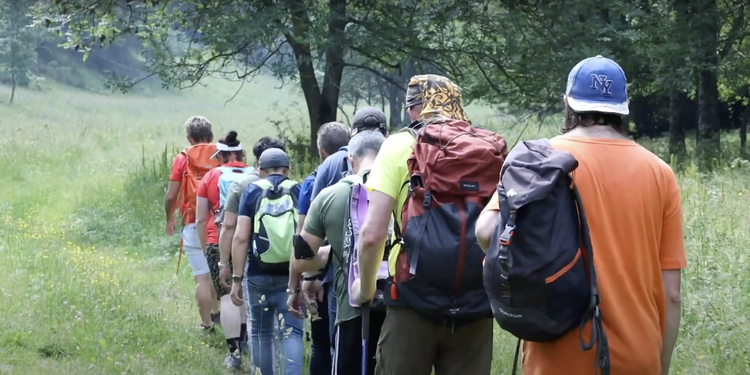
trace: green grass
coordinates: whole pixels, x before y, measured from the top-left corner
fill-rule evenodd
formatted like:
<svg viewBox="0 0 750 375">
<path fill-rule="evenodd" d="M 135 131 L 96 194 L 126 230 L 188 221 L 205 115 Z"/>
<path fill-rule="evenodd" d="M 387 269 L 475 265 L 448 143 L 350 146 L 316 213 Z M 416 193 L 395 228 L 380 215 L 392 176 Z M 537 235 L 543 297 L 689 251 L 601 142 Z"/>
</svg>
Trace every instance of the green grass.
<svg viewBox="0 0 750 375">
<path fill-rule="evenodd" d="M 190 115 L 203 114 L 213 122 L 217 139 L 229 130 L 237 130 L 244 144 L 249 145 L 262 136 L 276 134 L 272 119 L 294 127 L 304 123 L 304 107 L 297 90 L 273 90 L 274 82 L 262 78 L 257 84 L 247 84 L 237 97 L 225 106 L 238 87 L 215 79 L 189 92 L 152 93 L 148 96 L 106 95 L 68 89 L 46 81 L 44 91 L 19 91 L 13 107 L 0 106 L 0 216 L 0 374 L 222 374 L 223 345 L 220 334 L 210 339 L 192 329 L 199 322 L 193 296 L 194 285 L 185 258 L 179 276 L 175 278 L 179 238 L 163 236 L 162 198 L 172 150 L 186 146 L 183 124 Z M 750 273 L 747 267 L 750 220 L 746 207 L 750 204 L 748 188 L 750 165 L 733 159 L 738 138 L 732 133 L 723 139 L 727 166 L 710 175 L 701 175 L 688 165 L 680 174 L 689 265 L 684 275 L 683 326 L 672 366 L 675 374 L 750 374 L 749 349 Z M 466 110 L 473 120 L 501 132 L 512 145 L 522 128 L 495 117 L 489 109 L 471 106 Z M 494 374 L 509 374 L 516 341 L 497 329 Z M 523 138 L 555 135 L 556 128 L 550 123 L 540 127 L 531 123 Z M 666 145 L 661 141 L 645 141 L 646 146 L 664 156 Z M 9 94 L 6 87 L 0 87 L 0 99 Z"/>
</svg>

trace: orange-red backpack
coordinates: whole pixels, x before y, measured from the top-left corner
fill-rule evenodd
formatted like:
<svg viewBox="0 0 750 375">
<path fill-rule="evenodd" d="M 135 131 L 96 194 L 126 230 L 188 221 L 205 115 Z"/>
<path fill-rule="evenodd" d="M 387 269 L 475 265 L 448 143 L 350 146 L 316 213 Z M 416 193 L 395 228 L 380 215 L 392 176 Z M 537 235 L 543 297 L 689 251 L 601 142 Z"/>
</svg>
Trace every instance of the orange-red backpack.
<svg viewBox="0 0 750 375">
<path fill-rule="evenodd" d="M 196 209 L 197 191 L 203 177 L 213 168 L 220 166 L 220 160 L 210 158 L 218 150 L 214 144 L 207 143 L 205 144 L 196 144 L 185 149 L 180 153 L 186 158 L 186 169 L 183 174 L 179 202 L 180 212 L 183 226 L 195 222 L 196 218 Z"/>
</svg>

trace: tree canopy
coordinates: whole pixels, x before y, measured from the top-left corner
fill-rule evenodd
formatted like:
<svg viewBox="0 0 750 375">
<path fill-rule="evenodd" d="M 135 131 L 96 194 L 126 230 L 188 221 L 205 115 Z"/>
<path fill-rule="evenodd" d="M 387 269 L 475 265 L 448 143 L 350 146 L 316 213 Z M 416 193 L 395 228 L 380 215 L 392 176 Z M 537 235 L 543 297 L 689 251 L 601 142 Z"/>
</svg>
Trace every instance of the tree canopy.
<svg viewBox="0 0 750 375">
<path fill-rule="evenodd" d="M 167 87 L 192 86 L 208 75 L 217 74 L 232 80 L 247 80 L 264 71 L 286 81 L 298 82 L 306 100 L 310 125 L 310 151 L 316 155 L 316 133 L 321 124 L 335 120 L 342 100 L 357 105 L 361 101 L 390 106 L 391 125 L 403 121 L 403 84 L 414 74 L 432 72 L 448 75 L 462 86 L 467 99 L 508 105 L 515 110 L 543 114 L 560 110 L 567 74 L 571 67 L 586 56 L 603 55 L 617 60 L 628 75 L 634 136 L 656 136 L 668 132 L 671 152 L 684 154 L 686 131 L 696 130 L 699 156 L 707 160 L 719 157 L 719 130 L 747 126 L 748 78 L 748 8 L 742 0 L 585 0 L 574 2 L 555 0 L 517 1 L 449 0 L 278 0 L 123 1 L 107 0 L 90 1 L 54 0 L 37 4 L 37 22 L 67 38 L 66 46 L 86 51 L 94 46 L 104 46 L 131 34 L 144 42 L 147 73 L 160 77 Z M 119 77 L 115 82 L 124 89 L 138 82 L 138 77 Z M 376 92 L 380 103 L 372 102 L 372 92 Z"/>
</svg>

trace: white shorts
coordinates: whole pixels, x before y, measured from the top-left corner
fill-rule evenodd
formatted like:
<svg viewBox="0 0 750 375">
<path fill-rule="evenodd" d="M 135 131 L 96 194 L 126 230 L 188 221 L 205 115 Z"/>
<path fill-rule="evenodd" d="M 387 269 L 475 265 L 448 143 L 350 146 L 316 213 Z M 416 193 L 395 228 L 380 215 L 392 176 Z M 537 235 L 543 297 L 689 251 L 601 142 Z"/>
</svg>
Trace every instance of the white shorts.
<svg viewBox="0 0 750 375">
<path fill-rule="evenodd" d="M 201 247 L 200 242 L 195 223 L 192 223 L 185 226 L 181 229 L 181 236 L 183 244 L 183 250 L 187 257 L 189 263 L 192 269 L 193 276 L 198 276 L 211 273 L 210 271 L 206 256 Z"/>
</svg>

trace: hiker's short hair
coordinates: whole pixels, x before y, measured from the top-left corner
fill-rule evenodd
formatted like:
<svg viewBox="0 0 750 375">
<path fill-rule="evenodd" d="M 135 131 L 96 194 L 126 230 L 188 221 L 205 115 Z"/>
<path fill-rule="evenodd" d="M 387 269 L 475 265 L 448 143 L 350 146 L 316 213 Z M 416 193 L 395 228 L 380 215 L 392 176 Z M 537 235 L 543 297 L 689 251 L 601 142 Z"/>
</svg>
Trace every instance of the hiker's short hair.
<svg viewBox="0 0 750 375">
<path fill-rule="evenodd" d="M 567 133 L 576 128 L 581 127 L 587 127 L 601 125 L 611 127 L 620 133 L 627 136 L 629 133 L 629 126 L 626 120 L 626 116 L 614 114 L 598 112 L 575 112 L 566 102 L 564 115 L 565 115 L 564 125 L 562 129 L 562 133 Z"/>
<path fill-rule="evenodd" d="M 281 149 L 282 151 L 286 152 L 285 144 L 280 140 L 274 138 L 268 137 L 262 137 L 257 141 L 253 147 L 253 154 L 255 157 L 256 161 L 260 159 L 261 154 L 268 149 L 275 148 Z"/>
<path fill-rule="evenodd" d="M 240 146 L 241 142 L 237 137 L 238 137 L 237 131 L 229 131 L 225 137 L 221 139 L 217 142 L 225 145 L 229 147 L 235 147 Z M 226 163 L 228 160 L 228 158 L 233 152 L 237 161 L 242 162 L 245 154 L 243 149 L 238 151 L 219 151 L 218 154 L 220 156 L 222 163 Z"/>
<path fill-rule="evenodd" d="M 351 138 L 348 144 L 348 154 L 355 159 L 359 160 L 367 156 L 376 156 L 386 138 L 379 130 L 375 129 L 362 131 Z"/>
<path fill-rule="evenodd" d="M 324 150 L 328 154 L 334 154 L 342 147 L 346 146 L 349 141 L 349 132 L 346 126 L 339 122 L 334 121 L 323 124 L 318 131 L 317 136 L 318 137 L 317 142 L 318 149 Z"/>
<path fill-rule="evenodd" d="M 213 137 L 212 126 L 210 122 L 205 117 L 199 116 L 193 116 L 188 119 L 185 124 L 186 128 L 187 135 L 195 142 L 200 143 L 209 143 L 213 141 Z"/>
</svg>

